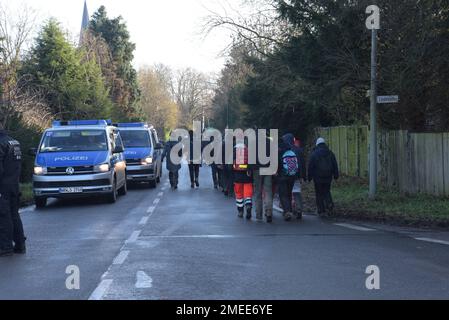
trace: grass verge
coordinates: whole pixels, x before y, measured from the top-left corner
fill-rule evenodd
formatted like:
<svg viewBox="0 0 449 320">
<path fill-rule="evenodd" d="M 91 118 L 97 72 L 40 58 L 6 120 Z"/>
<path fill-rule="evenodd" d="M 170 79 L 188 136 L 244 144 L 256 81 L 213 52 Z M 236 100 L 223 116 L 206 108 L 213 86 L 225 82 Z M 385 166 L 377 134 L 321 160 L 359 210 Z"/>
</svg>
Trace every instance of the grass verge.
<svg viewBox="0 0 449 320">
<path fill-rule="evenodd" d="M 31 183 L 22 183 L 24 184 L 20 184 L 20 191 L 22 195 L 20 201 L 20 206 L 22 207 L 32 205 L 34 202 L 34 198 L 33 194 L 32 185 Z"/>
<path fill-rule="evenodd" d="M 384 188 L 380 189 L 376 200 L 372 201 L 368 199 L 368 192 L 369 188 L 366 180 L 355 178 L 344 177 L 333 184 L 332 192 L 336 208 L 335 213 L 337 217 L 357 219 L 413 226 L 426 227 L 438 227 L 449 228 L 449 197 L 439 197 L 421 194 L 417 195 L 406 195 L 392 190 L 388 190 Z M 304 195 L 307 208 L 315 210 L 315 197 L 312 184 L 310 184 L 304 188 Z"/>
</svg>

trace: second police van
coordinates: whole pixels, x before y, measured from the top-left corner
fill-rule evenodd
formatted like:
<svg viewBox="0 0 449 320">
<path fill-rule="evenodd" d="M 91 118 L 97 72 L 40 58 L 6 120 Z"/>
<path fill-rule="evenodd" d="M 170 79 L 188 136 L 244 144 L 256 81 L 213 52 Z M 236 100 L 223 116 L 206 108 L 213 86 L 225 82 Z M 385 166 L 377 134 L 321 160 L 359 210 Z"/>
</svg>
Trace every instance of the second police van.
<svg viewBox="0 0 449 320">
<path fill-rule="evenodd" d="M 103 195 L 108 202 L 115 203 L 118 194 L 123 195 L 127 194 L 126 165 L 123 143 L 117 128 L 111 125 L 110 121 L 102 120 L 89 120 L 83 121 L 54 122 L 52 128 L 45 130 L 38 149 L 32 151 L 36 156 L 33 179 L 33 190 L 37 209 L 45 206 L 48 198 L 60 198 L 96 195 Z"/>
<path fill-rule="evenodd" d="M 127 176 L 128 182 L 147 183 L 150 188 L 155 188 L 160 181 L 162 174 L 162 160 L 163 147 L 159 140 L 155 129 L 147 124 L 143 123 L 120 123 L 115 126 L 119 129 L 124 144 L 127 167 Z"/>
</svg>

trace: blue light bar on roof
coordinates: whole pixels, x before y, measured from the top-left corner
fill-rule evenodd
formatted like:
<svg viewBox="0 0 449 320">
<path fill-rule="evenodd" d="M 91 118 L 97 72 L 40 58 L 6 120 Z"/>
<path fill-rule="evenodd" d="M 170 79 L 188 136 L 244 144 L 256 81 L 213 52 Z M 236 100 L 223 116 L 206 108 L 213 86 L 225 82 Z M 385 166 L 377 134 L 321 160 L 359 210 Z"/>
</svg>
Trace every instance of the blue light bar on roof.
<svg viewBox="0 0 449 320">
<path fill-rule="evenodd" d="M 118 123 L 116 126 L 119 128 L 148 128 L 148 125 L 145 123 Z"/>
<path fill-rule="evenodd" d="M 74 120 L 70 121 L 54 121 L 53 123 L 53 127 L 70 126 L 107 126 L 112 124 L 112 120 Z"/>
</svg>

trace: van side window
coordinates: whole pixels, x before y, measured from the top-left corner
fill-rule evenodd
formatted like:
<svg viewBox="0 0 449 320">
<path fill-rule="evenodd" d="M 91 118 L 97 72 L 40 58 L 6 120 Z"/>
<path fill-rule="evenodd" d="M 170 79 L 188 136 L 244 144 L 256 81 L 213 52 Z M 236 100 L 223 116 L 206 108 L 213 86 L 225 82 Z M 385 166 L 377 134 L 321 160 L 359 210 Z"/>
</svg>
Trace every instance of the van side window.
<svg viewBox="0 0 449 320">
<path fill-rule="evenodd" d="M 116 146 L 121 146 L 124 150 L 124 146 L 123 141 L 119 132 L 115 135 L 116 139 L 116 143 L 115 141 Z"/>
<path fill-rule="evenodd" d="M 114 131 L 110 131 L 109 133 L 109 137 L 111 149 L 112 151 L 115 150 L 115 136 Z"/>
<path fill-rule="evenodd" d="M 156 133 L 154 132 L 156 131 L 151 131 L 152 141 L 153 139 L 153 144 L 155 147 L 158 142 L 159 144 L 159 141 Z"/>
</svg>

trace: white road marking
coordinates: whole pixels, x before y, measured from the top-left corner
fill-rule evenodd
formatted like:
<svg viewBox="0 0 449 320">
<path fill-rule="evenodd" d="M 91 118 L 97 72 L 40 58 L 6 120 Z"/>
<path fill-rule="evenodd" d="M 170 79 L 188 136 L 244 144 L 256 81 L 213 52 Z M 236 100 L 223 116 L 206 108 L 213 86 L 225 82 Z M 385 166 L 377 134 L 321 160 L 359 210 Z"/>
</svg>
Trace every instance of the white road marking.
<svg viewBox="0 0 449 320">
<path fill-rule="evenodd" d="M 26 213 L 30 212 L 35 211 L 35 206 L 31 206 L 29 207 L 23 208 L 19 210 L 19 212 L 20 214 L 25 213 Z"/>
<path fill-rule="evenodd" d="M 142 231 L 134 231 L 131 235 L 126 242 L 128 245 L 128 243 L 132 243 L 136 242 L 140 235 Z"/>
<path fill-rule="evenodd" d="M 144 226 L 142 225 L 146 225 L 149 219 L 149 216 L 145 216 L 147 217 L 143 217 L 139 223 L 139 225 Z"/>
<path fill-rule="evenodd" d="M 147 213 L 151 213 L 150 214 L 154 213 L 155 209 L 156 209 L 155 206 L 150 207 L 147 211 Z"/>
<path fill-rule="evenodd" d="M 157 205 L 160 201 L 160 199 L 158 198 L 156 198 L 153 203 L 155 205 Z"/>
<path fill-rule="evenodd" d="M 333 224 L 337 226 L 346 228 L 359 231 L 367 232 L 371 232 L 376 231 L 376 230 L 359 226 L 353 225 L 351 224 L 342 223 L 338 224 Z"/>
<path fill-rule="evenodd" d="M 114 265 L 122 265 L 124 263 L 128 256 L 130 252 L 131 251 L 121 251 L 118 256 L 114 259 L 113 264 Z"/>
<path fill-rule="evenodd" d="M 164 194 L 163 192 L 160 192 L 158 195 L 159 198 L 162 198 Z"/>
<path fill-rule="evenodd" d="M 109 279 L 107 280 L 102 280 L 101 282 L 94 291 L 89 298 L 89 300 L 94 300 L 94 301 L 98 300 L 102 300 L 109 289 L 113 282 L 114 281 Z"/>
<path fill-rule="evenodd" d="M 137 278 L 135 286 L 138 289 L 145 289 L 152 288 L 152 284 L 153 282 L 152 278 L 148 276 L 145 272 L 141 271 L 138 271 L 136 277 Z"/>
<path fill-rule="evenodd" d="M 283 213 L 283 210 L 278 206 L 274 204 L 273 207 L 273 209 L 279 212 Z"/>
<path fill-rule="evenodd" d="M 415 238 L 415 240 L 427 242 L 439 244 L 445 245 L 449 245 L 449 242 L 447 241 L 440 240 L 436 239 L 428 238 Z"/>
</svg>

